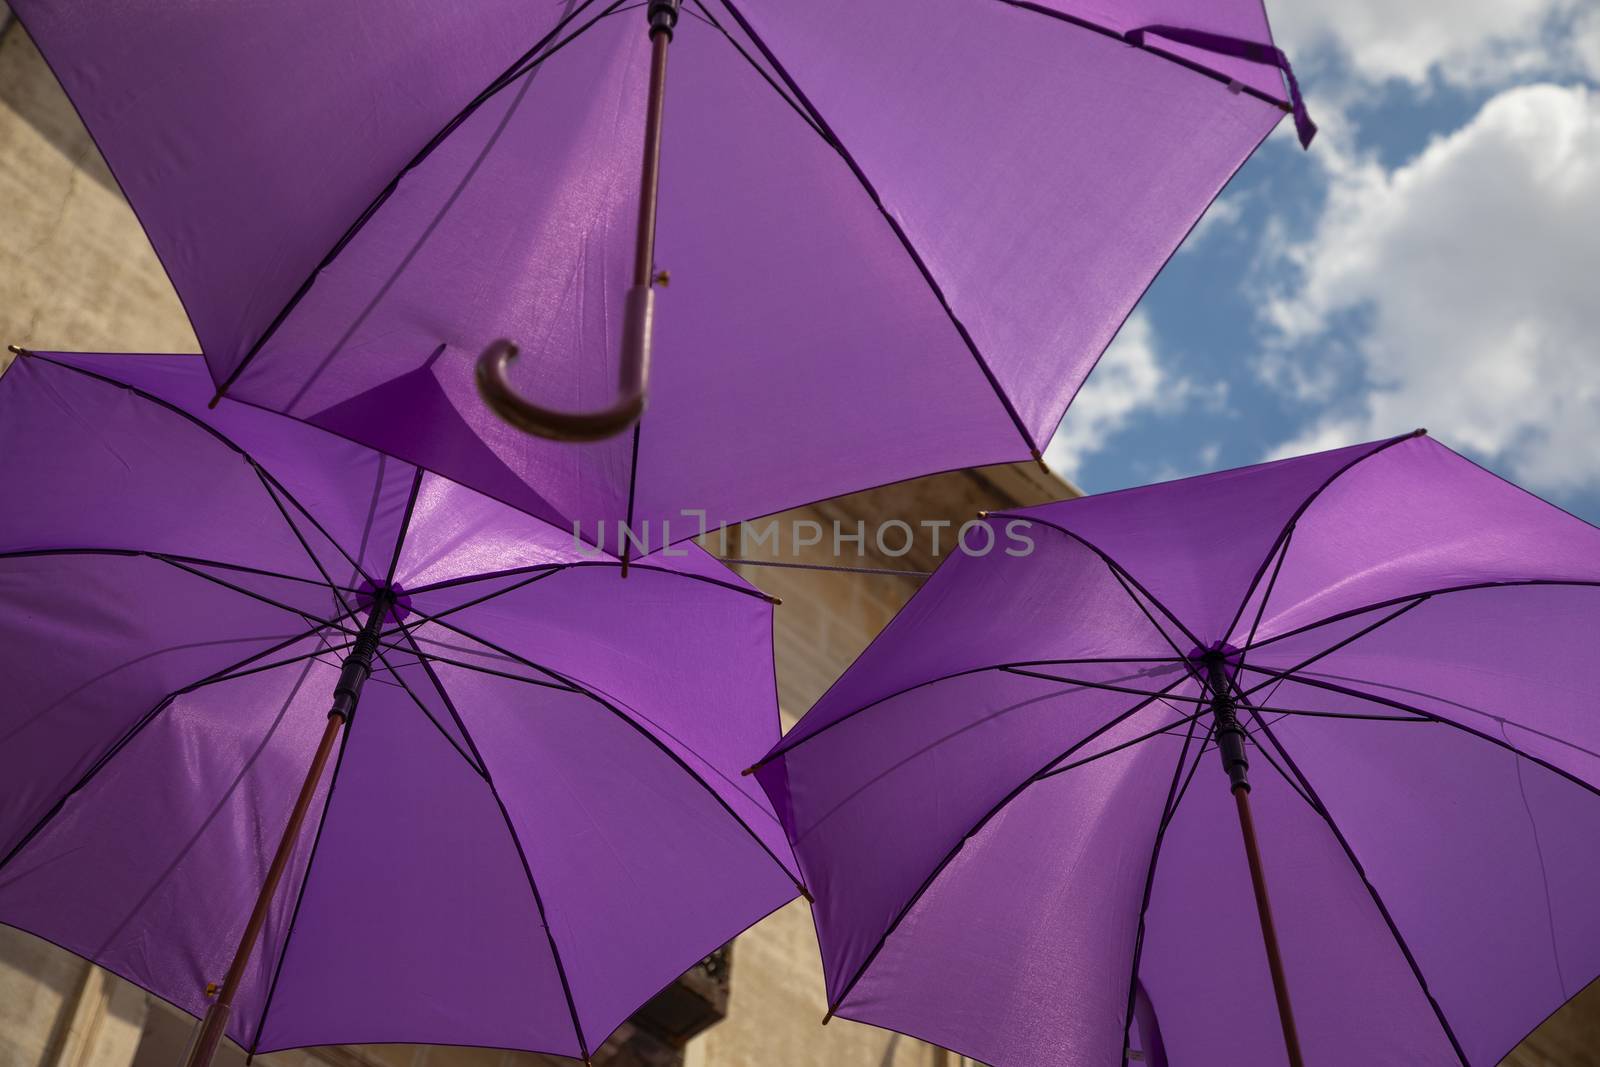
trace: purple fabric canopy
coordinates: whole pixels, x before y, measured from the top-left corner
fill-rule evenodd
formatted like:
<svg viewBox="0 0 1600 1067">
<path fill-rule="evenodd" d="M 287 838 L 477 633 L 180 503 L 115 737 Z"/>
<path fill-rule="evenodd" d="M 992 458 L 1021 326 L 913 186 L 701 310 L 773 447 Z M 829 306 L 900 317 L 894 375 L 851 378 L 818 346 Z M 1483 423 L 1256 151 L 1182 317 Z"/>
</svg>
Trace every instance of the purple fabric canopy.
<svg viewBox="0 0 1600 1067">
<path fill-rule="evenodd" d="M 1281 1065 L 1285 1056 L 1243 848 L 1194 656 L 1217 647 L 1231 669 L 1251 766 L 1252 806 L 1301 1042 L 1309 1064 L 1491 1064 L 1600 971 L 1600 726 L 1592 674 L 1600 637 L 1600 532 L 1419 435 L 990 517 L 996 526 L 1026 518 L 1034 552 L 951 558 L 756 772 L 784 820 L 813 893 L 831 1004 L 840 1015 L 902 1030 L 995 1064 L 1112 1064 L 1158 1040 L 1177 1065 Z"/>
<path fill-rule="evenodd" d="M 420 465 L 565 527 L 633 518 L 659 545 L 663 519 L 676 539 L 699 530 L 685 508 L 728 522 L 935 470 L 1016 460 L 1043 449 L 1072 397 L 1148 283 L 1230 176 L 1291 106 L 1260 0 L 1023 3 L 1018 0 L 689 0 L 676 28 L 667 93 L 657 261 L 673 278 L 658 300 L 651 405 L 638 434 L 582 447 L 528 438 L 489 415 L 473 391 L 472 362 L 490 341 L 506 336 L 522 347 L 521 391 L 554 408 L 599 407 L 612 396 L 634 228 L 648 43 L 639 3 L 486 1 L 455 5 L 358 2 L 197 5 L 161 1 L 19 0 L 12 4 L 71 95 L 136 210 L 187 308 L 215 379 L 234 397 L 292 415 Z"/>
<path fill-rule="evenodd" d="M 232 402 L 206 412 L 212 385 L 199 357 L 21 356 L 0 382 L 0 677 L 0 920 L 58 943 L 197 1015 L 232 954 L 324 725 L 340 661 L 381 588 L 395 593 L 374 669 L 242 985 L 228 1033 L 248 1049 L 385 1041 L 489 1045 L 583 1056 L 664 984 L 796 893 L 790 850 L 761 790 L 736 772 L 777 740 L 769 602 L 696 548 L 640 560 L 622 581 L 614 558 L 575 551 L 571 535 L 411 466 L 285 418 Z"/>
</svg>

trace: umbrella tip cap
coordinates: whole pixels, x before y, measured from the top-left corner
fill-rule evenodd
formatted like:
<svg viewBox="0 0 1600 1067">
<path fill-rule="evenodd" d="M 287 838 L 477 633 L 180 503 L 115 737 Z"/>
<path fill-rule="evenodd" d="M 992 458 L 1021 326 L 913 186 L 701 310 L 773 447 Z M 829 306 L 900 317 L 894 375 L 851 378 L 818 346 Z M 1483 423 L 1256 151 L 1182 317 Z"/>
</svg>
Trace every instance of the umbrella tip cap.
<svg viewBox="0 0 1600 1067">
<path fill-rule="evenodd" d="M 1418 437 L 1428 436 L 1428 430 L 1424 427 L 1419 427 L 1413 431 L 1411 436 Z"/>
<path fill-rule="evenodd" d="M 803 883 L 796 881 L 795 885 L 803 899 L 809 904 L 815 904 L 815 898 Z"/>
<path fill-rule="evenodd" d="M 834 1010 L 830 1007 L 823 1017 L 821 1025 L 825 1026 L 834 1018 Z"/>
</svg>

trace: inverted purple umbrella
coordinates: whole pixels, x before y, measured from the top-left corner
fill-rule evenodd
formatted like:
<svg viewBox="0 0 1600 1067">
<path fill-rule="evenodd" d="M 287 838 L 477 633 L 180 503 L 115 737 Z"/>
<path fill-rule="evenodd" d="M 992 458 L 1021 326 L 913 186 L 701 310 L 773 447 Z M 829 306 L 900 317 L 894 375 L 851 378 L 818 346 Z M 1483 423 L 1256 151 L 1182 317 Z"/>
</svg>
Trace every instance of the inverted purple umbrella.
<svg viewBox="0 0 1600 1067">
<path fill-rule="evenodd" d="M 0 920 L 53 941 L 205 1019 L 190 1063 L 205 1063 L 225 1032 L 251 1053 L 305 1045 L 390 1041 L 501 1046 L 586 1058 L 629 1013 L 707 953 L 797 893 L 790 852 L 766 799 L 736 771 L 777 738 L 768 601 L 696 549 L 638 560 L 629 582 L 616 581 L 617 560 L 578 549 L 565 533 L 422 470 L 279 416 L 233 403 L 206 412 L 212 385 L 199 358 L 21 355 L 0 380 L 0 672 L 8 686 L 0 716 Z"/>
<path fill-rule="evenodd" d="M 933 471 L 1037 456 L 1078 387 L 1141 293 L 1225 182 L 1288 111 L 1307 142 L 1313 131 L 1258 0 L 1021 3 L 1017 0 L 695 0 L 676 2 L 478 0 L 448 7 L 380 2 L 196 5 L 20 0 L 12 5 L 66 87 L 143 223 L 189 313 L 220 391 L 376 447 L 589 537 L 627 519 L 654 544 L 823 497 Z M 473 387 L 475 366 L 503 412 L 542 433 L 588 436 L 620 427 L 641 407 L 653 313 L 656 357 L 648 415 L 632 434 L 583 446 L 530 438 L 488 412 Z M 522 350 L 523 393 L 506 375 L 512 349 Z M 651 313 L 660 267 L 671 267 L 672 287 Z"/>
<path fill-rule="evenodd" d="M 831 1013 L 906 1031 L 990 1063 L 1247 1065 L 1309 1064 L 1491 1064 L 1600 971 L 1600 717 L 1591 676 L 1600 637 L 1600 532 L 1419 435 L 989 517 L 990 526 L 1021 522 L 1034 549 L 949 559 L 852 668 L 758 766 L 814 894 Z"/>
</svg>

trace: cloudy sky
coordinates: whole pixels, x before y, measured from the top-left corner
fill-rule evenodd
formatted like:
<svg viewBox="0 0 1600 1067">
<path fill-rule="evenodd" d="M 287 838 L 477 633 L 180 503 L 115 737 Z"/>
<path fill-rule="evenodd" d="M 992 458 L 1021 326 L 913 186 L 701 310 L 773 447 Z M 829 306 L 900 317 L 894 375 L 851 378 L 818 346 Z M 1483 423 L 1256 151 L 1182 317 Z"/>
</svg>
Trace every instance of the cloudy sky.
<svg viewBox="0 0 1600 1067">
<path fill-rule="evenodd" d="M 1290 55 L 1321 131 L 1310 152 L 1301 153 L 1287 120 L 1237 176 L 1131 317 L 1066 416 L 1046 458 L 1091 493 L 1426 428 L 1442 441 L 1592 522 L 1600 522 L 1600 5 L 1591 0 L 1362 0 L 1311 4 L 1268 1 L 1279 43 Z"/>
</svg>

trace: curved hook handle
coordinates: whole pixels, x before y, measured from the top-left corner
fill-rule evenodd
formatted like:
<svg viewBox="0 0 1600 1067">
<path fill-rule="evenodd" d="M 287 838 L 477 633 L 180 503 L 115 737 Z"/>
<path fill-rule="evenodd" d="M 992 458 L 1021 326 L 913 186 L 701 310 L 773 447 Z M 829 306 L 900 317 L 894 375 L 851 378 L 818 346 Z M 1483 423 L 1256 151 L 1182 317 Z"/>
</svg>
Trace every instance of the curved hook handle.
<svg viewBox="0 0 1600 1067">
<path fill-rule="evenodd" d="M 519 352 L 510 340 L 500 339 L 490 344 L 476 362 L 475 379 L 479 393 L 492 411 L 509 424 L 536 436 L 567 442 L 586 442 L 602 440 L 623 432 L 639 418 L 646 405 L 653 313 L 653 290 L 649 284 L 630 288 L 626 299 L 619 387 L 620 395 L 616 402 L 602 410 L 581 413 L 558 411 L 537 405 L 520 395 L 509 382 L 508 368 Z"/>
</svg>

